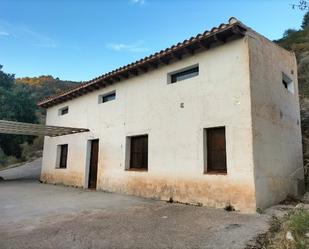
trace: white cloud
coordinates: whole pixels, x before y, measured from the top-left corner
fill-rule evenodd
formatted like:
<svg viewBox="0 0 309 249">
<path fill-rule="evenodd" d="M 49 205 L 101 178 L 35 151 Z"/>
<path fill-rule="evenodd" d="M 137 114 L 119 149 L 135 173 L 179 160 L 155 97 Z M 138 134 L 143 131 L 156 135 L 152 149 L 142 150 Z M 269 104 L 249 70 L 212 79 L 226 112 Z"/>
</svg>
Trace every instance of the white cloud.
<svg viewBox="0 0 309 249">
<path fill-rule="evenodd" d="M 28 26 L 6 22 L 7 21 L 0 20 L 0 36 L 9 36 L 13 39 L 20 40 L 24 43 L 30 44 L 30 45 L 39 47 L 52 48 L 56 48 L 57 44 L 55 40 L 46 35 L 36 31 L 29 27 Z M 9 30 L 10 32 L 9 33 L 4 30 Z"/>
<path fill-rule="evenodd" d="M 47 36 L 39 33 L 27 27 L 22 27 L 20 30 L 32 40 L 32 45 L 39 47 L 52 48 L 56 48 L 57 46 L 56 42 L 54 40 Z"/>
<path fill-rule="evenodd" d="M 108 46 L 106 47 L 115 51 L 122 51 L 136 53 L 141 52 L 145 52 L 149 50 L 148 48 L 144 46 L 144 42 L 140 41 L 132 44 L 118 43 L 110 43 L 105 46 Z"/>
<path fill-rule="evenodd" d="M 132 0 L 130 1 L 134 4 L 141 4 L 139 5 L 145 4 L 145 0 Z"/>
<path fill-rule="evenodd" d="M 10 34 L 5 31 L 0 31 L 0 36 L 9 36 Z"/>
</svg>

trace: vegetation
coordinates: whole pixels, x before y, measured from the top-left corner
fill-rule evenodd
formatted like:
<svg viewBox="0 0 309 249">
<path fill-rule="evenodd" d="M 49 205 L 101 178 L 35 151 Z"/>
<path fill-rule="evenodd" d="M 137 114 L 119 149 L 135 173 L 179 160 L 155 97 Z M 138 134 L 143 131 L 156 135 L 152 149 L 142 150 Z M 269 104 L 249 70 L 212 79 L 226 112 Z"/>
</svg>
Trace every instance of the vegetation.
<svg viewBox="0 0 309 249">
<path fill-rule="evenodd" d="M 257 248 L 268 249 L 305 249 L 309 248 L 309 237 L 307 237 L 309 232 L 309 211 L 302 208 L 296 208 L 288 212 L 284 217 L 280 218 L 273 217 L 272 223 L 269 231 L 258 238 L 260 246 Z"/>
<path fill-rule="evenodd" d="M 0 119 L 31 123 L 43 123 L 45 119 L 45 114 L 44 110 L 39 108 L 36 104 L 40 99 L 68 88 L 74 86 L 77 82 L 67 81 L 61 81 L 60 79 L 49 76 L 43 76 L 31 78 L 28 77 L 15 79 L 14 75 L 6 73 L 2 71 L 2 67 L 0 64 Z M 0 134 L 0 167 L 31 159 L 39 155 L 43 144 L 43 137 L 36 138 L 32 136 L 12 135 Z"/>
<path fill-rule="evenodd" d="M 309 12 L 308 12 L 304 15 L 301 27 L 302 29 L 306 29 L 309 25 Z"/>
</svg>

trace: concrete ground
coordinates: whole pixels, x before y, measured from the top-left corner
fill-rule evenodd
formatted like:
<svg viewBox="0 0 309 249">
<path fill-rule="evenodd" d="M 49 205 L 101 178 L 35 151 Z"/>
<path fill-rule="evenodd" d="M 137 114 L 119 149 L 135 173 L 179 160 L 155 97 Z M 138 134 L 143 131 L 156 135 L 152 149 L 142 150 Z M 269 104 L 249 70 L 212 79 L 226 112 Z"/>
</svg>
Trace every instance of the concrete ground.
<svg viewBox="0 0 309 249">
<path fill-rule="evenodd" d="M 117 194 L 86 190 L 76 188 L 43 184 L 38 182 L 41 169 L 41 158 L 22 166 L 0 171 L 0 175 L 5 181 L 0 181 L 0 249 L 31 248 L 83 249 L 88 248 L 144 248 L 148 249 L 171 248 L 239 249 L 244 248 L 246 244 L 258 234 L 266 231 L 269 227 L 268 222 L 270 215 L 248 215 L 216 209 L 164 202 Z"/>
<path fill-rule="evenodd" d="M 4 170 L 0 170 L 0 177 L 1 177 L 6 180 L 23 179 L 39 179 L 41 172 L 42 158 L 38 158 L 38 159 L 26 163 L 17 167 L 9 168 Z"/>
<path fill-rule="evenodd" d="M 247 242 L 259 233 L 268 230 L 267 217 L 262 215 L 248 215 L 216 209 L 178 204 L 172 204 L 164 202 L 117 194 L 84 190 L 75 188 L 44 184 L 31 180 L 20 180 L 16 181 L 0 181 L 0 248 L 42 248 L 46 249 L 51 248 L 141 248 L 201 248 L 214 249 L 243 248 Z"/>
</svg>

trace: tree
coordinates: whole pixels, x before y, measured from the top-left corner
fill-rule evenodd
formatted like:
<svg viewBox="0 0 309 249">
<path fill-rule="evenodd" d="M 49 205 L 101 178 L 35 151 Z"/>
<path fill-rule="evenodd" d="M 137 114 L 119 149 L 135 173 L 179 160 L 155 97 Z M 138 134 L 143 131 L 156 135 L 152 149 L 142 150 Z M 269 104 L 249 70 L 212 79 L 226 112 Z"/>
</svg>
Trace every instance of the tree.
<svg viewBox="0 0 309 249">
<path fill-rule="evenodd" d="M 12 74 L 8 74 L 3 72 L 2 70 L 3 66 L 1 64 L 0 67 L 0 87 L 6 89 L 8 89 L 12 87 L 14 83 L 14 75 Z"/>
<path fill-rule="evenodd" d="M 33 123 L 37 121 L 36 114 L 35 116 L 36 107 L 35 103 L 31 97 L 29 90 L 24 85 L 20 84 L 15 84 L 14 80 L 14 75 L 3 72 L 1 65 L 0 70 L 0 119 L 13 121 L 26 122 Z M 34 137 L 15 135 L 0 134 L 0 147 L 7 156 L 14 156 L 18 158 L 21 156 L 21 149 L 20 145 L 26 141 L 31 142 Z"/>
<path fill-rule="evenodd" d="M 308 27 L 309 25 L 309 11 L 306 11 L 308 12 L 304 15 L 301 27 L 303 28 L 301 29 L 304 29 Z"/>
<path fill-rule="evenodd" d="M 298 8 L 301 10 L 308 10 L 309 8 L 309 2 L 305 0 L 301 0 L 297 3 L 299 4 L 293 4 L 291 5 L 293 9 Z"/>
<path fill-rule="evenodd" d="M 297 32 L 297 30 L 293 29 L 289 29 L 285 30 L 285 32 L 283 33 L 283 37 L 287 37 L 291 35 L 292 34 Z"/>
</svg>

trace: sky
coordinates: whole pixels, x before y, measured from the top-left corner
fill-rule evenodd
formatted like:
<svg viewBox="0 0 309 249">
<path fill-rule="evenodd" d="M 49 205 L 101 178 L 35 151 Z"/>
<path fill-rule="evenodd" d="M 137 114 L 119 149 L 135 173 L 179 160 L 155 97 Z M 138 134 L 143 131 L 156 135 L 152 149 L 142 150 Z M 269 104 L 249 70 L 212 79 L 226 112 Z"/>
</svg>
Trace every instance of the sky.
<svg viewBox="0 0 309 249">
<path fill-rule="evenodd" d="M 3 65 L 3 71 L 14 74 L 18 77 L 30 77 L 42 75 L 50 75 L 66 80 L 85 81 L 149 55 L 193 36 L 220 24 L 228 22 L 229 17 L 234 16 L 248 26 L 272 40 L 280 38 L 285 30 L 289 28 L 299 29 L 305 12 L 298 9 L 292 9 L 291 5 L 299 2 L 295 0 L 216 0 L 105 0 L 0 0 L 0 65 Z"/>
</svg>

